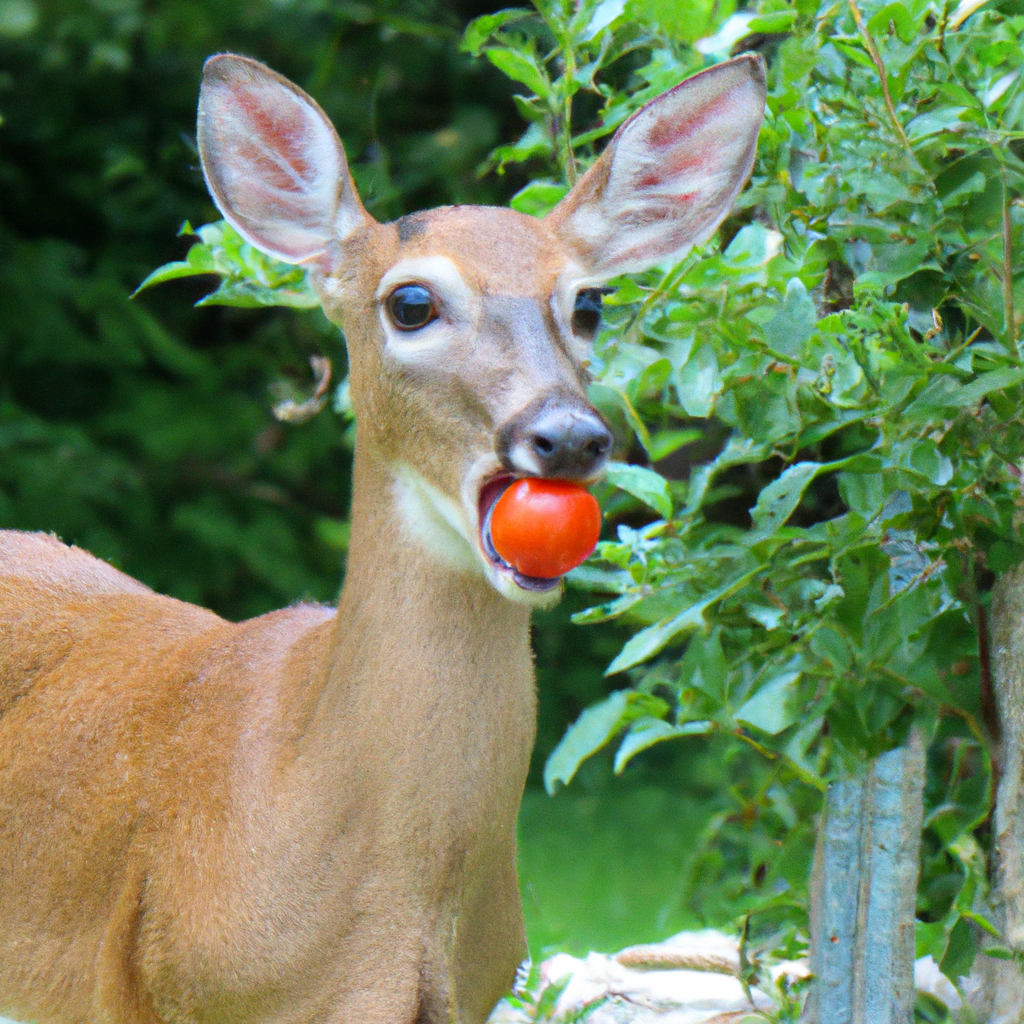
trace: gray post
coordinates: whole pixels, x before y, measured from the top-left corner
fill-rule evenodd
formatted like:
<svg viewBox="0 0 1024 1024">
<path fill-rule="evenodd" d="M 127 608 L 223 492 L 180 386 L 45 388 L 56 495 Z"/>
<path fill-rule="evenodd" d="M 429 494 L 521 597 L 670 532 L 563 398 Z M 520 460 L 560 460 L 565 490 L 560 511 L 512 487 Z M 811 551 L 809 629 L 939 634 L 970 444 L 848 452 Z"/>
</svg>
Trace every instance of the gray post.
<svg viewBox="0 0 1024 1024">
<path fill-rule="evenodd" d="M 830 786 L 819 831 L 811 882 L 811 968 L 815 977 L 804 1018 L 807 1024 L 912 1024 L 914 1001 L 914 918 L 923 807 L 924 747 L 922 735 L 914 731 L 907 746 L 890 751 L 874 761 L 864 778 L 843 780 Z"/>
</svg>

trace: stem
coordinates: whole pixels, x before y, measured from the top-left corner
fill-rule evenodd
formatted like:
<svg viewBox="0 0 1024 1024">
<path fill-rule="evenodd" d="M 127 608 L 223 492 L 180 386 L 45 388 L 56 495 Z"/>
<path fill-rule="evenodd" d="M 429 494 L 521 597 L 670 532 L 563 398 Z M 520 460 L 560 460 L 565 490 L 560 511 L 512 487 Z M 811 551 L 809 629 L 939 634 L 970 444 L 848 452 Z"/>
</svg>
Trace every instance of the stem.
<svg viewBox="0 0 1024 1024">
<path fill-rule="evenodd" d="M 879 73 L 886 107 L 893 127 L 901 141 L 914 163 L 917 162 L 910 143 L 898 118 L 890 95 L 885 65 L 876 45 L 865 23 L 855 0 L 848 0 L 851 11 L 869 54 Z"/>
<path fill-rule="evenodd" d="M 577 179 L 577 168 L 574 155 L 572 136 L 572 101 L 576 68 L 575 55 L 571 42 L 567 40 L 563 51 L 564 67 L 563 77 L 564 91 L 562 118 L 564 171 L 567 184 L 572 187 Z"/>
<path fill-rule="evenodd" d="M 1003 192 L 1002 215 L 1003 268 L 1002 281 L 1004 312 L 1008 348 L 1015 356 L 1017 353 L 1017 337 L 1013 290 L 1012 235 L 1012 224 L 1010 214 L 1010 195 L 1004 170 L 1002 181 Z"/>
<path fill-rule="evenodd" d="M 627 324 L 623 333 L 627 336 L 649 311 L 655 302 L 673 290 L 692 265 L 689 253 L 681 262 L 665 272 L 660 282 L 646 295 L 637 311 Z"/>
<path fill-rule="evenodd" d="M 980 695 L 980 708 L 982 720 L 987 728 L 990 741 L 998 745 L 1001 741 L 1001 727 L 995 694 L 990 655 L 990 637 L 987 612 L 984 606 L 978 602 L 976 610 L 978 641 Z"/>
</svg>

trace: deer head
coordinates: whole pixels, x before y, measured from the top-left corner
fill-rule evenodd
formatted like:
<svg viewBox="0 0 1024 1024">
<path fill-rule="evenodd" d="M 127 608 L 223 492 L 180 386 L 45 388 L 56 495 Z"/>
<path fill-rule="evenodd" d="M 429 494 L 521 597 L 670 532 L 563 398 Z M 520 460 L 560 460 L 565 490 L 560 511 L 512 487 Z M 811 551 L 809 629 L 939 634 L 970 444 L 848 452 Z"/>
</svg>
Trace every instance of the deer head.
<svg viewBox="0 0 1024 1024">
<path fill-rule="evenodd" d="M 599 477 L 612 445 L 610 431 L 586 397 L 588 350 L 599 323 L 601 284 L 616 276 L 678 259 L 717 228 L 750 173 L 764 107 L 765 81 L 761 58 L 748 55 L 707 69 L 648 104 L 622 125 L 593 166 L 549 215 L 539 220 L 507 209 L 469 206 L 437 208 L 381 225 L 365 211 L 349 173 L 342 143 L 319 105 L 295 85 L 253 60 L 225 53 L 207 60 L 199 108 L 199 147 L 206 181 L 222 213 L 244 238 L 269 256 L 306 267 L 325 311 L 346 335 L 359 448 L 389 475 L 395 511 L 404 529 L 443 566 L 483 575 L 509 599 L 539 604 L 558 591 L 559 581 L 524 577 L 502 561 L 488 539 L 487 512 L 513 478 L 529 475 L 589 482 Z"/>
</svg>

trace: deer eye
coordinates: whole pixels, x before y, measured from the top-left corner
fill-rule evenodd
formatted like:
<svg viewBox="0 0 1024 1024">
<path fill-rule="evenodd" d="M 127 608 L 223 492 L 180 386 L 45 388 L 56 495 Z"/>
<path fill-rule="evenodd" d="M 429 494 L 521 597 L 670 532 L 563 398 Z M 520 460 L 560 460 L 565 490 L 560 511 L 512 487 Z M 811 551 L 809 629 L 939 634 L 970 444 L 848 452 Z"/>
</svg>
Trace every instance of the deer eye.
<svg viewBox="0 0 1024 1024">
<path fill-rule="evenodd" d="M 596 334 L 601 322 L 602 301 L 603 297 L 610 289 L 601 288 L 583 289 L 577 294 L 574 305 L 571 324 L 573 332 L 587 338 L 591 338 Z"/>
<path fill-rule="evenodd" d="M 398 287 L 386 300 L 385 307 L 392 322 L 399 330 L 410 331 L 422 328 L 437 318 L 437 313 L 432 296 L 428 289 L 421 285 L 411 284 Z"/>
</svg>

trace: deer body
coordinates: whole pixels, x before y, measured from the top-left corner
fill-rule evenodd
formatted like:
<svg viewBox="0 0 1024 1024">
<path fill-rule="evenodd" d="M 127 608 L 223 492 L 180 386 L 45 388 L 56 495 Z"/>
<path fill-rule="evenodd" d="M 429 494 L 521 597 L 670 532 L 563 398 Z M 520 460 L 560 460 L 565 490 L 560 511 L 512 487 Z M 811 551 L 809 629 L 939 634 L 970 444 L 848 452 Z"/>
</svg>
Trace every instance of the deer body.
<svg viewBox="0 0 1024 1024">
<path fill-rule="evenodd" d="M 337 610 L 301 605 L 238 624 L 151 591 L 96 559 L 42 534 L 0 534 L 0 1013 L 44 1024 L 313 1024 L 479 1024 L 508 987 L 525 950 L 515 867 L 515 823 L 533 741 L 535 701 L 528 629 L 529 607 L 558 596 L 558 582 L 521 577 L 489 548 L 486 512 L 514 476 L 547 475 L 587 481 L 600 473 L 611 439 L 584 396 L 586 331 L 574 315 L 586 286 L 679 253 L 718 224 L 749 172 L 764 97 L 761 64 L 749 57 L 704 74 L 645 108 L 619 132 L 602 158 L 546 221 L 488 208 L 445 208 L 381 226 L 362 210 L 331 125 L 306 94 L 255 62 L 224 55 L 209 61 L 200 112 L 200 146 L 207 180 L 225 216 L 264 252 L 307 266 L 327 313 L 347 334 L 353 402 L 358 423 L 349 567 Z M 678 152 L 683 129 L 666 130 L 665 114 L 688 126 L 691 155 Z"/>
<path fill-rule="evenodd" d="M 394 615 L 384 638 L 366 600 L 342 602 L 337 614 L 313 606 L 288 609 L 239 625 L 150 592 L 79 551 L 60 556 L 68 571 L 54 588 L 32 571 L 58 541 L 6 533 L 0 543 L 4 568 L 2 594 L 29 611 L 17 626 L 2 629 L 4 681 L 32 671 L 32 684 L 16 701 L 6 692 L 0 723 L 0 842 L 23 853 L 0 877 L 0 988 L 3 1010 L 26 1019 L 213 1021 L 262 1019 L 415 1021 L 421 1010 L 457 997 L 480 1018 L 501 995 L 524 952 L 514 861 L 514 823 L 533 741 L 534 699 L 525 607 L 512 604 L 473 577 L 452 572 L 440 603 L 437 583 L 414 545 L 397 543 L 391 564 L 352 562 L 353 581 L 365 572 Z M 110 649 L 110 631 L 130 630 L 132 644 Z M 443 614 L 428 618 L 411 613 L 425 599 Z M 473 982 L 457 975 L 459 964 L 474 965 Z M 26 944 L 23 935 L 47 936 L 49 942 Z"/>
</svg>

